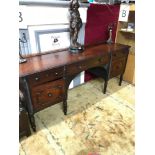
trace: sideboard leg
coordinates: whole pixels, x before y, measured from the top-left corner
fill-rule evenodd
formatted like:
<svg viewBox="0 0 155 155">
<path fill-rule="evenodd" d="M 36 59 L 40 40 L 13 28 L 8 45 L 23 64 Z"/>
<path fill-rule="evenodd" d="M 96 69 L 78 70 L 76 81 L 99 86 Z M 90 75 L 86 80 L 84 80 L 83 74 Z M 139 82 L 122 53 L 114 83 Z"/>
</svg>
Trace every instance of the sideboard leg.
<svg viewBox="0 0 155 155">
<path fill-rule="evenodd" d="M 107 84 L 108 86 L 108 80 L 105 80 L 103 93 L 106 94 Z"/>
<path fill-rule="evenodd" d="M 31 126 L 34 132 L 36 132 L 36 128 L 35 119 L 33 114 L 31 114 L 30 116 L 29 114 L 29 118 Z"/>
<path fill-rule="evenodd" d="M 64 92 L 63 99 L 63 109 L 64 115 L 67 115 L 67 99 L 68 87 L 65 86 L 64 90 L 65 88 Z M 66 83 L 65 84 L 66 86 Z"/>
<path fill-rule="evenodd" d="M 32 128 L 35 133 L 36 131 L 36 127 L 34 115 L 33 108 L 32 104 L 30 91 L 29 86 L 29 85 L 26 78 L 23 79 L 24 84 L 23 82 L 26 92 L 25 90 L 26 95 L 25 99 L 26 97 L 26 106 L 28 113 L 30 123 Z"/>
<path fill-rule="evenodd" d="M 64 115 L 67 115 L 67 100 L 64 100 L 63 103 L 63 109 Z"/>
<path fill-rule="evenodd" d="M 120 77 L 119 86 L 121 86 L 123 79 L 123 74 L 121 74 Z"/>
</svg>

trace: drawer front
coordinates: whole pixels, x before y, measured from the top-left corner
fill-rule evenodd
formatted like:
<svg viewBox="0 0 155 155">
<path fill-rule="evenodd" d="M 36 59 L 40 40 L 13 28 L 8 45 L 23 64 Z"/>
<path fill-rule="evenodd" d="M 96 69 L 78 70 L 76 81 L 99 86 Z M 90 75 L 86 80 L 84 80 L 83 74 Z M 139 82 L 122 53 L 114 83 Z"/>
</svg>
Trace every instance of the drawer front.
<svg viewBox="0 0 155 155">
<path fill-rule="evenodd" d="M 108 56 L 104 56 L 106 57 L 100 57 L 93 59 L 88 60 L 76 63 L 69 65 L 66 67 L 67 73 L 67 75 L 70 75 L 75 74 L 88 69 L 94 67 L 106 64 L 108 63 Z"/>
<path fill-rule="evenodd" d="M 37 111 L 43 109 L 56 103 L 61 102 L 63 98 L 64 86 L 64 82 L 61 78 L 61 80 L 57 80 L 43 84 L 39 86 L 37 86 L 33 88 L 32 89 L 32 99 L 34 110 Z"/>
<path fill-rule="evenodd" d="M 28 80 L 30 84 L 30 86 L 33 86 L 46 82 L 60 78 L 63 76 L 63 67 L 59 67 L 61 68 L 53 69 L 46 71 L 34 74 L 28 77 Z"/>
<path fill-rule="evenodd" d="M 119 59 L 115 61 L 113 61 L 111 67 L 110 76 L 111 78 L 119 75 L 123 73 L 125 69 L 126 62 L 126 58 L 123 58 Z"/>
<path fill-rule="evenodd" d="M 113 51 L 112 56 L 113 61 L 115 59 L 117 59 L 123 57 L 127 57 L 128 53 L 128 51 L 123 50 L 121 51 Z"/>
</svg>

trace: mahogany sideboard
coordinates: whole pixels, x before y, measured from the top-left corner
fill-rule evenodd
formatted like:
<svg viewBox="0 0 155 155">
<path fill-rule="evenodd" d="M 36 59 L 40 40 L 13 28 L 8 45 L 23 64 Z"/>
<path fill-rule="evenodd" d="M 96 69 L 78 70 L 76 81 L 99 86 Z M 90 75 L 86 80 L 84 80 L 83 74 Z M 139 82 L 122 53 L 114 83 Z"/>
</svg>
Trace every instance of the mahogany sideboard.
<svg viewBox="0 0 155 155">
<path fill-rule="evenodd" d="M 81 53 L 76 54 L 72 54 L 67 50 L 62 51 L 53 53 L 44 54 L 27 58 L 27 62 L 19 65 L 19 76 L 20 86 L 25 96 L 26 102 L 26 108 L 28 112 L 30 123 L 33 130 L 36 131 L 36 127 L 35 123 L 34 114 L 39 111 L 59 102 L 63 102 L 63 109 L 65 116 L 67 113 L 67 94 L 68 88 L 70 83 L 76 75 L 85 70 L 99 66 L 108 65 L 108 78 L 114 77 L 120 75 L 120 85 L 123 78 L 123 74 L 125 70 L 126 63 L 129 51 L 130 46 L 119 44 L 106 44 L 102 44 L 94 45 L 85 47 L 85 50 Z"/>
</svg>

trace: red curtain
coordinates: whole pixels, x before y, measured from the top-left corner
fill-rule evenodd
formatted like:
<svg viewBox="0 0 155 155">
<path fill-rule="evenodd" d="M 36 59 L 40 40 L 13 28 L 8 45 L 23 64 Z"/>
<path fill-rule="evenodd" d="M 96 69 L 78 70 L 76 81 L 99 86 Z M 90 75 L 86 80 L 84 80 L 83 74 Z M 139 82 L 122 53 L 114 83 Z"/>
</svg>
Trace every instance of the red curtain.
<svg viewBox="0 0 155 155">
<path fill-rule="evenodd" d="M 87 20 L 85 30 L 85 45 L 92 44 L 105 41 L 108 39 L 108 25 L 111 24 L 115 24 L 113 28 L 113 41 L 115 40 L 117 25 L 119 15 L 120 5 L 114 5 L 94 4 L 90 4 L 90 7 L 88 8 L 87 15 Z"/>
<path fill-rule="evenodd" d="M 98 43 L 101 42 L 105 42 L 108 38 L 108 25 L 110 24 L 114 25 L 112 33 L 112 38 L 114 42 L 115 40 L 116 32 L 118 19 L 119 15 L 120 5 L 114 5 L 94 4 L 90 4 L 90 7 L 88 8 L 87 15 L 87 20 L 85 30 L 85 45 Z M 86 71 L 85 74 L 85 82 L 90 80 L 95 77 Z"/>
</svg>

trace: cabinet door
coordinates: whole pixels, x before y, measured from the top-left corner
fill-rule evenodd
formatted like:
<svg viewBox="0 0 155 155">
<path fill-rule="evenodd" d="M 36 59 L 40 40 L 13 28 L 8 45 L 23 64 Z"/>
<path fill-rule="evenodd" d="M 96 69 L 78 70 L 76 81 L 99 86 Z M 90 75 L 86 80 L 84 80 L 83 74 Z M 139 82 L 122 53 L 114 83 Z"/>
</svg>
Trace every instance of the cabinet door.
<svg viewBox="0 0 155 155">
<path fill-rule="evenodd" d="M 118 59 L 112 62 L 110 74 L 110 78 L 117 76 L 123 73 L 125 69 L 126 62 L 126 58 L 120 58 L 122 59 Z"/>
</svg>

